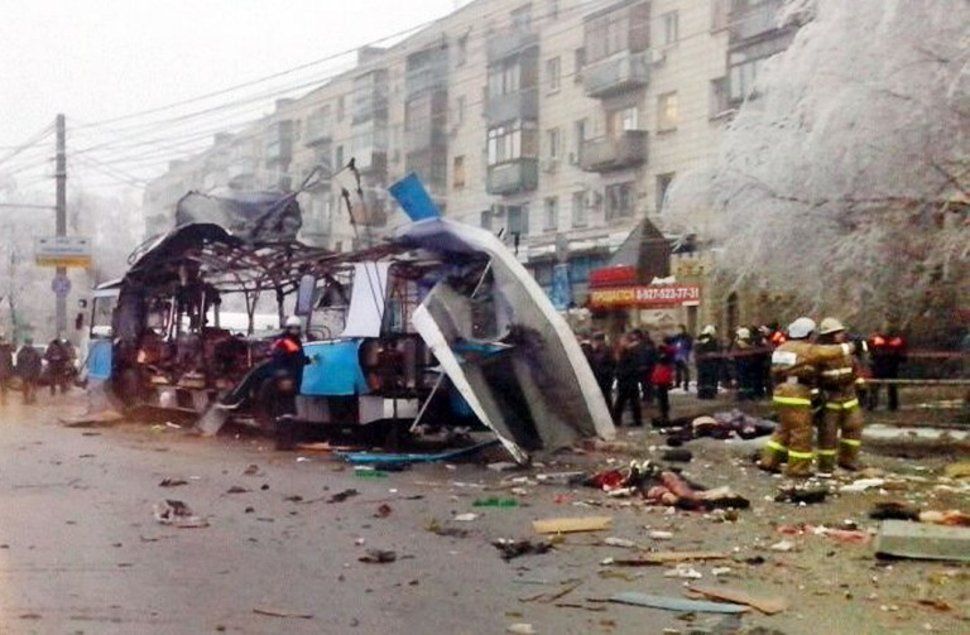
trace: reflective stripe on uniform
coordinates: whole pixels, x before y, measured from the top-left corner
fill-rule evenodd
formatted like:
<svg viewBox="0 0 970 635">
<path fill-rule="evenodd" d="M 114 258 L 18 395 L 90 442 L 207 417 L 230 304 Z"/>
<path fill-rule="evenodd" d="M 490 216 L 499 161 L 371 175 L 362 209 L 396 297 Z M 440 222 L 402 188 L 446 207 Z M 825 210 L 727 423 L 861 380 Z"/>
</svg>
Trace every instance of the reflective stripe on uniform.
<svg viewBox="0 0 970 635">
<path fill-rule="evenodd" d="M 783 445 L 773 440 L 769 439 L 764 446 L 767 448 L 781 453 L 788 452 L 788 449 Z"/>
<path fill-rule="evenodd" d="M 850 410 L 859 407 L 859 403 L 858 399 L 854 398 L 844 402 L 827 402 L 825 406 L 827 409 L 834 410 Z"/>
<path fill-rule="evenodd" d="M 813 458 L 814 454 L 813 452 L 800 452 L 789 449 L 788 454 L 790 459 L 807 459 L 809 460 Z"/>
<path fill-rule="evenodd" d="M 849 439 L 843 438 L 840 439 L 840 443 L 855 447 L 861 446 L 861 440 L 853 439 Z"/>
<path fill-rule="evenodd" d="M 836 451 L 835 449 L 818 449 L 817 452 L 818 455 L 827 456 L 835 456 L 837 452 Z"/>
<path fill-rule="evenodd" d="M 811 406 L 811 400 L 809 399 L 792 397 L 774 396 L 773 398 L 773 402 L 780 405 L 793 406 Z"/>
<path fill-rule="evenodd" d="M 826 370 L 822 371 L 821 375 L 824 377 L 840 377 L 840 376 L 852 374 L 855 370 L 851 367 L 841 367 L 843 368 L 838 368 Z"/>
</svg>

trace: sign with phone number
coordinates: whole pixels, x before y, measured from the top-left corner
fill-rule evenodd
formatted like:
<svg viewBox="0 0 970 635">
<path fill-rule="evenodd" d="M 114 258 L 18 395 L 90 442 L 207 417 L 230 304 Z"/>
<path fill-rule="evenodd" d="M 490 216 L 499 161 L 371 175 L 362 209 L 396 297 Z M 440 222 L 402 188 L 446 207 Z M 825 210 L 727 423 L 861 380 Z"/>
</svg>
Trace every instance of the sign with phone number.
<svg viewBox="0 0 970 635">
<path fill-rule="evenodd" d="M 675 306 L 687 303 L 695 303 L 700 301 L 700 288 L 696 285 L 640 285 L 600 290 L 594 290 L 590 292 L 590 305 L 594 308 L 614 308 L 627 307 L 654 308 Z"/>
</svg>

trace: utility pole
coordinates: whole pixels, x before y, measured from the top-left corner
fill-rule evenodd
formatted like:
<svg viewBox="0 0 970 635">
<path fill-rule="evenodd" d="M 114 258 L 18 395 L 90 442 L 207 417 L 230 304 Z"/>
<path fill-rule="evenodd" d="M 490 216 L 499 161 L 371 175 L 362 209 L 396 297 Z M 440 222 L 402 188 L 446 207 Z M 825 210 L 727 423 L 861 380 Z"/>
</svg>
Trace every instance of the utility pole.
<svg viewBox="0 0 970 635">
<path fill-rule="evenodd" d="M 58 114 L 56 118 L 56 167 L 55 171 L 56 189 L 56 237 L 66 236 L 67 223 L 66 208 L 66 143 L 65 118 L 64 114 Z M 58 337 L 62 337 L 67 328 L 66 306 L 67 292 L 60 292 L 55 283 L 56 313 L 56 328 Z M 55 281 L 62 280 L 67 280 L 67 267 L 60 266 L 56 268 Z"/>
</svg>

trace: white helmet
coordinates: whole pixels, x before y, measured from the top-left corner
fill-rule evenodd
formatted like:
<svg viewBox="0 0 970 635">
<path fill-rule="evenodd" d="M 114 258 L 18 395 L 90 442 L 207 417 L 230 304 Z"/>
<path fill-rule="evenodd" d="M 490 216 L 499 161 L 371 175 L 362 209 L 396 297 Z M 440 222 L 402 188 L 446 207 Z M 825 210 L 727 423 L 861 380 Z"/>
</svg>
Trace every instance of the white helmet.
<svg viewBox="0 0 970 635">
<path fill-rule="evenodd" d="M 745 327 L 739 327 L 736 332 L 737 338 L 740 340 L 749 340 L 751 337 L 751 333 L 749 328 Z"/>
<path fill-rule="evenodd" d="M 716 329 L 714 325 L 708 323 L 703 329 L 701 333 L 703 335 L 707 335 L 712 336 L 716 334 Z"/>
<path fill-rule="evenodd" d="M 845 326 L 836 318 L 832 317 L 825 317 L 822 321 L 819 327 L 819 335 L 825 335 L 840 332 L 845 330 Z"/>
<path fill-rule="evenodd" d="M 816 329 L 817 325 L 811 318 L 805 317 L 799 317 L 788 326 L 788 334 L 791 339 L 804 339 L 809 337 Z"/>
<path fill-rule="evenodd" d="M 299 317 L 295 316 L 291 316 L 286 319 L 284 324 L 284 328 L 302 328 L 302 322 Z"/>
</svg>

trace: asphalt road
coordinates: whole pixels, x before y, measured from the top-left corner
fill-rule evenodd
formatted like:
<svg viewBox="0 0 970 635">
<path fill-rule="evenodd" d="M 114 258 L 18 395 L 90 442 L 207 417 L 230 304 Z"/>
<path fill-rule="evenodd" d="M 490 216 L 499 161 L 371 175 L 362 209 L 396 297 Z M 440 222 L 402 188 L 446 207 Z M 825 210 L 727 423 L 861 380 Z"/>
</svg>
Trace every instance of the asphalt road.
<svg viewBox="0 0 970 635">
<path fill-rule="evenodd" d="M 790 597 L 793 607 L 778 616 L 746 615 L 742 624 L 793 633 L 925 632 L 924 621 L 946 632 L 967 617 L 958 613 L 925 616 L 912 599 L 912 585 L 946 565 L 899 564 L 895 570 L 875 569 L 864 548 L 834 548 L 821 538 L 804 538 L 792 555 L 765 549 L 777 539 L 771 525 L 781 521 L 834 522 L 860 510 L 860 501 L 801 509 L 760 502 L 775 482 L 716 455 L 694 469 L 710 485 L 733 484 L 756 503 L 738 522 L 714 524 L 708 516 L 675 514 L 611 499 L 596 491 L 528 485 L 516 493 L 500 481 L 510 477 L 473 464 L 419 466 L 381 479 L 363 479 L 330 454 L 275 453 L 263 439 L 248 437 L 197 438 L 183 429 L 130 422 L 102 428 L 65 428 L 56 418 L 79 410 L 78 397 L 38 409 L 12 404 L 0 409 L 0 633 L 503 633 L 512 624 L 531 624 L 537 633 L 736 632 L 741 623 L 704 615 L 680 616 L 676 613 L 588 601 L 627 589 L 680 597 L 686 580 L 664 577 L 664 568 L 610 569 L 599 564 L 603 558 L 627 553 L 601 544 L 604 534 L 574 534 L 551 553 L 503 561 L 489 542 L 500 537 L 532 537 L 531 520 L 553 516 L 614 515 L 613 535 L 648 544 L 651 530 L 671 530 L 674 540 L 654 543 L 656 549 L 721 549 L 735 554 L 731 583 Z M 153 519 L 153 505 L 165 498 L 182 500 L 209 523 L 205 528 L 173 528 Z M 515 496 L 521 505 L 514 508 L 474 508 L 475 498 Z M 374 565 L 357 560 L 372 548 L 396 551 L 397 561 Z M 468 530 L 467 537 L 442 536 L 427 530 L 431 523 Z M 359 492 L 342 502 L 326 502 L 333 494 L 349 489 Z M 742 559 L 763 554 L 765 565 L 747 566 Z M 164 478 L 184 479 L 185 486 L 159 487 Z M 606 454 L 562 460 L 604 462 Z M 715 582 L 709 565 L 698 565 L 706 581 Z M 474 521 L 459 522 L 455 514 L 478 513 Z M 559 598 L 543 601 L 573 585 L 581 585 Z M 880 611 L 881 604 L 903 607 L 895 613 Z M 389 505 L 391 514 L 378 518 L 380 505 Z M 538 470 L 570 467 L 550 464 Z"/>
</svg>

